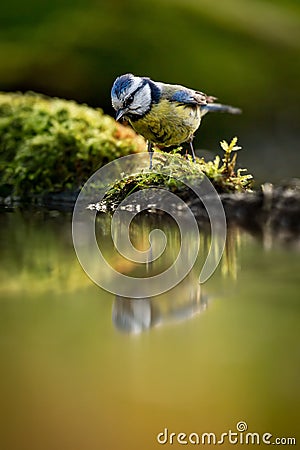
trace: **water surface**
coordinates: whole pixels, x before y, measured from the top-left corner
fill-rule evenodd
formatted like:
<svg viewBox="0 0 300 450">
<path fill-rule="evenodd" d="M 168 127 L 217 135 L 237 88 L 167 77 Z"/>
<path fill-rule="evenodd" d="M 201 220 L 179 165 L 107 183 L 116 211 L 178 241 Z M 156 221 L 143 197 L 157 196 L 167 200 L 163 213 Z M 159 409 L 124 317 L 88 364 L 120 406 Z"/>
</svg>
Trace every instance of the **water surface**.
<svg viewBox="0 0 300 450">
<path fill-rule="evenodd" d="M 152 299 L 125 299 L 106 292 L 91 282 L 77 261 L 71 239 L 71 215 L 50 211 L 28 211 L 1 212 L 0 327 L 1 377 L 0 384 L 1 411 L 0 448 L 7 450 L 46 450 L 50 449 L 95 450 L 160 448 L 155 437 L 167 427 L 169 433 L 194 433 L 236 431 L 236 422 L 245 421 L 250 432 L 270 433 L 275 437 L 296 437 L 299 430 L 300 371 L 299 330 L 299 278 L 300 264 L 299 253 L 291 244 L 288 248 L 275 242 L 264 243 L 262 239 L 236 230 L 231 231 L 222 263 L 210 280 L 202 286 L 198 285 L 199 263 L 185 280 L 172 290 Z M 164 260 L 164 266 L 179 244 L 178 233 L 171 223 L 159 221 L 167 232 L 171 245 Z M 135 243 L 142 248 L 148 233 L 146 218 L 134 223 Z M 98 241 L 106 243 L 109 227 L 109 219 L 101 218 L 98 228 Z M 114 260 L 124 272 L 131 273 L 132 267 Z M 106 253 L 111 259 L 115 258 L 107 243 Z M 203 249 L 210 238 L 202 234 Z M 170 448 L 182 448 L 175 442 Z"/>
</svg>

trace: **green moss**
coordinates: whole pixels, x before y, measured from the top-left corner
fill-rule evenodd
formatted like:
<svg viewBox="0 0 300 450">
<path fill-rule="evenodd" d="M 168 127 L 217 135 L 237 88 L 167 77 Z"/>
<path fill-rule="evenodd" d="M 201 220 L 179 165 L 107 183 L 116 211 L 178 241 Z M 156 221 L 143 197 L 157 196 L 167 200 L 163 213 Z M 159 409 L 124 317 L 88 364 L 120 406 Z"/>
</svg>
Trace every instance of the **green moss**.
<svg viewBox="0 0 300 450">
<path fill-rule="evenodd" d="M 106 163 L 119 157 L 144 149 L 145 142 L 129 129 L 118 124 L 110 117 L 106 115 L 99 109 L 92 109 L 85 105 L 79 105 L 72 101 L 57 99 L 52 99 L 32 93 L 24 94 L 12 93 L 0 93 L 0 196 L 9 194 L 23 196 L 77 189 L 84 183 L 93 172 Z"/>
<path fill-rule="evenodd" d="M 202 158 L 197 158 L 194 163 L 190 156 L 186 157 L 179 155 L 180 148 L 175 150 L 172 160 L 164 160 L 164 153 L 160 152 L 162 157 L 155 161 L 153 168 L 153 172 L 146 171 L 126 177 L 112 186 L 105 195 L 103 202 L 106 206 L 115 205 L 135 191 L 152 187 L 167 189 L 185 198 L 190 196 L 189 190 L 184 182 L 186 180 L 192 184 L 196 181 L 200 179 L 202 174 L 206 175 L 219 193 L 229 193 L 250 191 L 253 180 L 252 175 L 244 173 L 247 169 L 239 169 L 235 170 L 237 158 L 237 152 L 241 147 L 236 146 L 237 138 L 233 138 L 230 144 L 223 140 L 220 144 L 224 152 L 224 156 L 222 160 L 217 155 L 213 161 L 206 161 Z"/>
</svg>

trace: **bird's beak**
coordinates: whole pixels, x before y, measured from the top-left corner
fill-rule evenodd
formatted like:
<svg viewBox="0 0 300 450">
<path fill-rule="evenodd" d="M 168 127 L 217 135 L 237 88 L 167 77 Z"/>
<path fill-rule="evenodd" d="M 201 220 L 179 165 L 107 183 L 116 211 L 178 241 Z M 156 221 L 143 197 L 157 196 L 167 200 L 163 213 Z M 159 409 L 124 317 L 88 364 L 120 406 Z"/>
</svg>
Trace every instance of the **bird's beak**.
<svg viewBox="0 0 300 450">
<path fill-rule="evenodd" d="M 126 110 L 121 108 L 122 109 L 120 109 L 116 112 L 116 116 L 115 120 L 118 121 L 123 117 L 126 112 Z"/>
</svg>

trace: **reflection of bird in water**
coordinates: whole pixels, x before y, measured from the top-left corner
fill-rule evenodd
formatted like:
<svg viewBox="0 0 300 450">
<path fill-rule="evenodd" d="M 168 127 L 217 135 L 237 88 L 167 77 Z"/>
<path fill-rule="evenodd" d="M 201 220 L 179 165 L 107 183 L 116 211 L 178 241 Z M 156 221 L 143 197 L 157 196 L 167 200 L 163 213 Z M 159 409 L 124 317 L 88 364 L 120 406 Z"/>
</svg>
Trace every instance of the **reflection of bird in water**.
<svg viewBox="0 0 300 450">
<path fill-rule="evenodd" d="M 117 329 L 121 331 L 130 333 L 137 334 L 147 329 L 151 328 L 153 325 L 154 316 L 155 316 L 150 298 L 133 299 L 124 297 L 116 296 L 113 306 L 112 315 L 112 320 Z"/>
<path fill-rule="evenodd" d="M 155 326 L 181 322 L 190 319 L 207 308 L 207 296 L 202 293 L 200 285 L 197 280 L 192 283 L 189 277 L 170 291 L 157 297 L 137 299 L 116 296 L 113 306 L 112 315 L 112 320 L 117 329 L 123 332 L 138 334 L 145 330 Z"/>
</svg>

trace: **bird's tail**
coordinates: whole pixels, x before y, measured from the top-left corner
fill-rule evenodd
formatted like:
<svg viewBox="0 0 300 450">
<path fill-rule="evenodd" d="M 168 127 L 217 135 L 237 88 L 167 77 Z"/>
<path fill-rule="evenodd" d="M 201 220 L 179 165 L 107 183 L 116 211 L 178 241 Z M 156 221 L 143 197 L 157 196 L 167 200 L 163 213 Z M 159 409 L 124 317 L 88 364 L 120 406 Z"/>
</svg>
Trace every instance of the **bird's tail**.
<svg viewBox="0 0 300 450">
<path fill-rule="evenodd" d="M 242 112 L 243 111 L 239 108 L 230 106 L 231 105 L 226 105 L 215 103 L 211 103 L 206 105 L 201 106 L 201 116 L 204 116 L 206 113 L 211 112 L 222 112 L 233 114 L 241 114 Z"/>
</svg>

